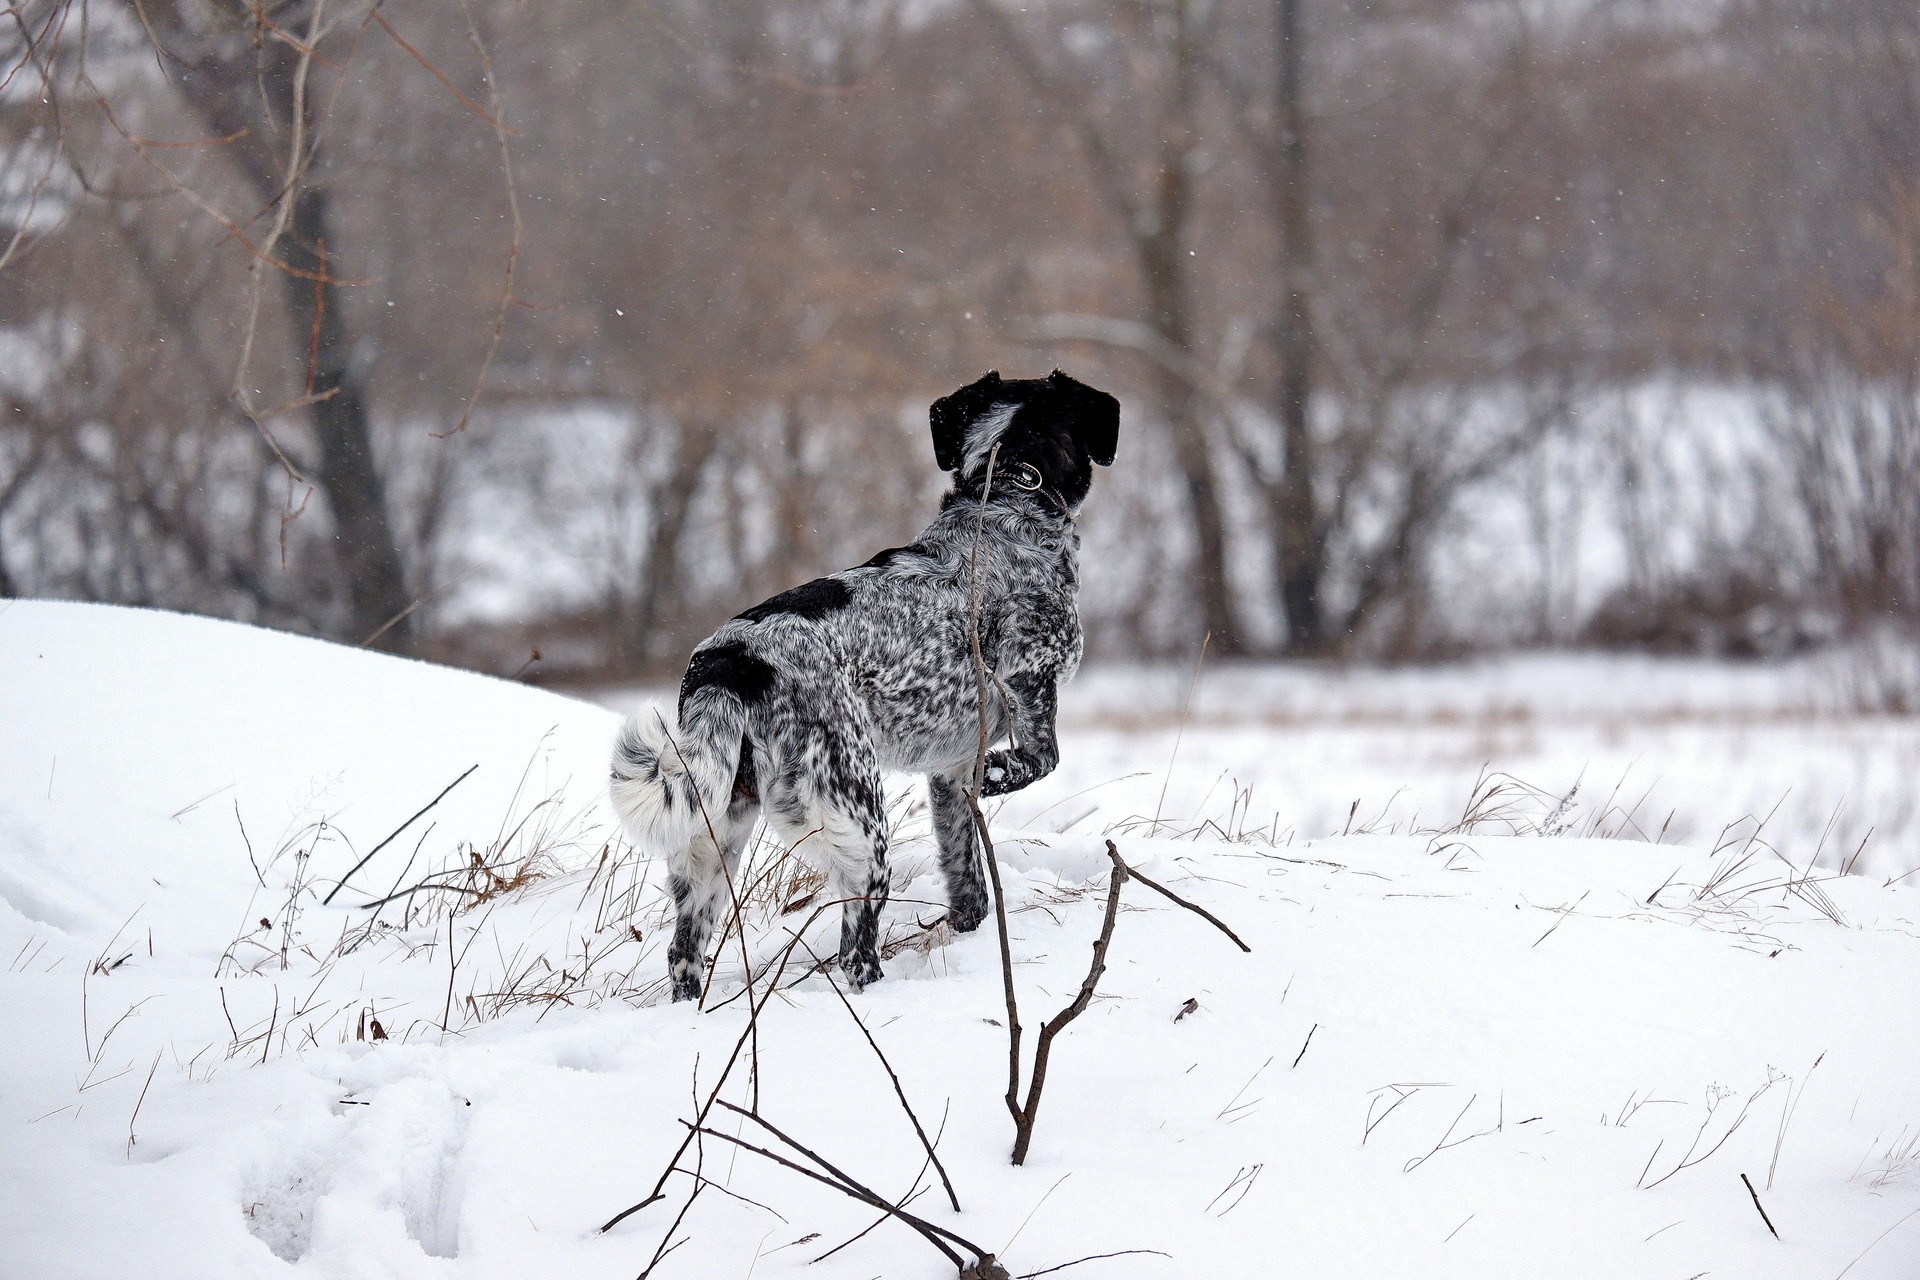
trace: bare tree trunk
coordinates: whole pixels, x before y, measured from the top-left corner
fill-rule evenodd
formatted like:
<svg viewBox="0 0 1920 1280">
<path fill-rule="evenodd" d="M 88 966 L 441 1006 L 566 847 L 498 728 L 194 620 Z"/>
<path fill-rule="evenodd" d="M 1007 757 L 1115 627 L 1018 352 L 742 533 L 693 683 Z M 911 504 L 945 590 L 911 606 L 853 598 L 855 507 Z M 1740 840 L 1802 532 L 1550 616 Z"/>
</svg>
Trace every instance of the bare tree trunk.
<svg viewBox="0 0 1920 1280">
<path fill-rule="evenodd" d="M 1327 641 L 1320 598 L 1325 551 L 1313 485 L 1317 459 L 1310 426 L 1313 346 L 1311 300 L 1313 270 L 1305 116 L 1302 99 L 1303 53 L 1299 19 L 1300 0 L 1277 0 L 1278 63 L 1276 115 L 1278 120 L 1277 216 L 1281 253 L 1281 304 L 1277 321 L 1278 391 L 1277 414 L 1282 436 L 1282 476 L 1270 491 L 1281 599 L 1290 651 L 1310 654 L 1324 649 Z"/>
<path fill-rule="evenodd" d="M 1198 367 L 1192 308 L 1194 269 L 1187 243 L 1193 217 L 1193 179 L 1202 162 L 1202 140 L 1195 123 L 1195 103 L 1203 64 L 1201 44 L 1214 10 L 1194 0 L 1178 0 L 1163 13 L 1171 38 L 1151 52 L 1164 62 L 1167 97 L 1159 114 L 1151 184 L 1144 193 L 1137 189 L 1125 146 L 1118 146 L 1103 131 L 1086 104 L 1053 75 L 995 0 L 973 0 L 975 9 L 993 26 L 1010 58 L 1028 82 L 1054 103 L 1081 144 L 1103 201 L 1118 220 L 1138 268 L 1145 301 L 1145 325 L 1154 338 L 1151 375 L 1156 399 L 1166 415 L 1175 462 L 1196 540 L 1192 590 L 1212 652 L 1223 657 L 1244 653 L 1227 566 L 1229 542 L 1208 428 L 1212 408 L 1194 373 Z M 1113 344 L 1139 350 L 1134 343 Z"/>
<path fill-rule="evenodd" d="M 1219 657 L 1245 652 L 1236 630 L 1231 586 L 1226 571 L 1227 537 L 1203 406 L 1190 380 L 1162 364 L 1153 369 L 1158 397 L 1166 411 L 1176 461 L 1196 538 L 1193 589 L 1205 629 L 1213 638 L 1210 646 Z M 1182 177 L 1164 175 L 1162 215 L 1183 209 L 1164 231 L 1142 242 L 1141 253 L 1151 324 L 1172 347 L 1191 359 L 1192 337 L 1184 269 L 1178 261 L 1180 240 L 1170 232 L 1182 225 L 1184 196 L 1165 198 L 1165 189 L 1185 184 Z"/>
<path fill-rule="evenodd" d="M 4 517 L 9 508 L 22 496 L 47 456 L 47 439 L 37 428 L 37 424 L 30 424 L 25 446 L 16 462 L 0 480 L 0 517 Z M 8 568 L 4 544 L 0 544 L 0 598 L 12 598 L 22 594 Z M 16 418 L 26 415 L 17 407 L 13 413 Z"/>
<path fill-rule="evenodd" d="M 341 569 L 346 575 L 351 611 L 350 639 L 363 640 L 381 631 L 375 644 L 398 652 L 410 649 L 414 634 L 404 573 L 375 459 L 363 372 L 353 366 L 353 345 L 326 250 L 329 224 L 326 188 L 308 185 L 296 193 L 286 258 L 293 267 L 321 278 L 310 280 L 291 275 L 283 276 L 291 321 L 312 330 L 310 394 L 319 397 L 311 408 L 318 453 L 317 478 L 332 510 Z"/>
<path fill-rule="evenodd" d="M 312 425 L 318 449 L 315 477 L 333 515 L 338 562 L 350 608 L 345 638 L 360 643 L 377 634 L 378 646 L 399 652 L 410 648 L 415 631 L 401 558 L 374 455 L 365 373 L 354 361 L 355 344 L 332 263 L 337 261 L 327 186 L 314 176 L 320 162 L 318 92 L 299 89 L 303 58 L 321 59 L 288 40 L 263 41 L 259 48 L 227 31 L 204 42 L 194 58 L 184 61 L 177 83 L 188 104 L 221 136 L 234 139 L 230 154 L 265 210 L 275 209 L 282 198 L 294 201 L 279 255 L 293 271 L 280 273 L 291 334 L 305 336 Z M 317 140 L 291 164 L 275 149 L 296 109 L 304 112 L 305 137 Z M 186 33 L 194 27 L 177 12 L 149 5 L 173 33 Z M 281 13 L 276 21 L 293 24 L 295 13 Z"/>
<path fill-rule="evenodd" d="M 1201 20 L 1190 3 L 1181 3 L 1174 14 L 1170 105 L 1162 130 L 1158 169 L 1145 229 L 1131 228 L 1144 282 L 1149 324 L 1178 356 L 1179 370 L 1157 362 L 1153 375 L 1168 423 L 1197 542 L 1193 589 L 1216 656 L 1232 656 L 1246 652 L 1236 624 L 1232 587 L 1227 574 L 1228 537 L 1214 467 L 1214 452 L 1207 430 L 1207 407 L 1186 371 L 1197 364 L 1191 309 L 1191 268 L 1183 248 L 1192 216 L 1192 161 L 1198 144 L 1193 121 L 1193 99 L 1199 68 L 1195 29 Z"/>
<path fill-rule="evenodd" d="M 656 634 L 679 594 L 679 549 L 702 477 L 718 446 L 720 433 L 709 423 L 682 421 L 678 448 L 670 474 L 656 487 L 651 506 L 646 558 L 636 596 L 623 629 L 621 663 L 630 673 L 642 670 L 657 648 Z"/>
</svg>

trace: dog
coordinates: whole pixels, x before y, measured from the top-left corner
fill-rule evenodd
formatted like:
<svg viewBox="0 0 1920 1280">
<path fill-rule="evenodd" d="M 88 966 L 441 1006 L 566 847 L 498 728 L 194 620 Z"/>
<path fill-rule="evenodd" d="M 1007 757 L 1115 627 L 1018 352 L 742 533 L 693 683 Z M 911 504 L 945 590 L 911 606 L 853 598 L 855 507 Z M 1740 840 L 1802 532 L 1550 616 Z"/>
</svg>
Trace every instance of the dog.
<svg viewBox="0 0 1920 1280">
<path fill-rule="evenodd" d="M 996 371 L 930 405 L 935 462 L 954 477 L 936 519 L 909 545 L 880 552 L 864 564 L 787 590 L 736 616 L 694 649 L 680 685 L 676 724 L 654 711 L 630 719 L 614 744 L 609 792 L 623 826 L 639 850 L 665 859 L 677 919 L 667 963 L 675 1001 L 701 996 L 704 954 L 715 921 L 727 904 L 739 858 L 762 811 L 782 840 L 823 851 L 830 892 L 843 903 L 839 965 L 856 991 L 881 978 L 877 924 L 889 890 L 882 772 L 924 772 L 953 929 L 977 929 L 990 905 L 967 799 L 978 752 L 982 701 L 974 661 L 975 630 L 986 674 L 985 717 L 989 744 L 982 795 L 1012 793 L 1049 774 L 1057 764 L 1056 690 L 1079 666 L 1084 642 L 1076 607 L 1078 535 L 1074 521 L 1091 485 L 1093 467 L 1113 464 L 1119 427 L 1119 401 L 1056 370 L 1045 379 L 1005 380 Z"/>
</svg>

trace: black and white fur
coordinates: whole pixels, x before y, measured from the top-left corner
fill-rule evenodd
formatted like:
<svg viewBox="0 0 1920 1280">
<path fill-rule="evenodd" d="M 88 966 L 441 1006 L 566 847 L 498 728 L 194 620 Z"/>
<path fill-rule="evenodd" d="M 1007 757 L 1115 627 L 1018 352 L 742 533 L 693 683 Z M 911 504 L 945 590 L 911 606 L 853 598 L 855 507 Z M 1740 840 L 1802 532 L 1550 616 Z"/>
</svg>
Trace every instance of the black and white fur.
<svg viewBox="0 0 1920 1280">
<path fill-rule="evenodd" d="M 782 839 L 823 856 L 832 894 L 844 902 L 839 962 L 856 989 L 882 977 L 876 934 L 889 886 L 882 772 L 925 772 L 952 925 L 962 932 L 978 927 L 990 904 L 964 796 L 977 752 L 979 710 L 970 639 L 973 561 L 978 544 L 979 637 L 989 676 L 986 711 L 990 740 L 984 794 L 1013 792 L 1048 774 L 1057 763 L 1056 690 L 1079 666 L 1083 641 L 1076 608 L 1078 538 L 1074 518 L 1090 487 L 1093 466 L 1114 461 L 1119 402 L 1057 371 L 1043 380 L 1002 380 L 996 371 L 931 405 L 935 460 L 955 477 L 938 516 L 911 545 L 881 552 L 864 564 L 783 592 L 729 621 L 694 650 L 680 687 L 676 725 L 655 711 L 628 721 L 613 751 L 611 797 L 626 830 L 641 851 L 666 859 L 678 918 L 668 960 L 675 999 L 697 998 L 702 989 L 704 952 L 743 849 L 762 811 Z"/>
</svg>

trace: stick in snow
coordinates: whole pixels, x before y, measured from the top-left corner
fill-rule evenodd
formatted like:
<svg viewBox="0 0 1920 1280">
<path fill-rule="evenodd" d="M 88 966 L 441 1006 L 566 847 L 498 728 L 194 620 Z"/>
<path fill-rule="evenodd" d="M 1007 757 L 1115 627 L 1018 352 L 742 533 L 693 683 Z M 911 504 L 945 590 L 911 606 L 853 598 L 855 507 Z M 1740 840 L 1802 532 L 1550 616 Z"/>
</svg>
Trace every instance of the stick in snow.
<svg viewBox="0 0 1920 1280">
<path fill-rule="evenodd" d="M 1776 1240 L 1780 1239 L 1779 1234 L 1765 1210 L 1751 1182 L 1746 1174 L 1742 1173 L 1740 1177 L 1751 1197 L 1756 1209 L 1762 1218 L 1768 1229 Z"/>
<path fill-rule="evenodd" d="M 1174 893 L 1157 882 L 1147 877 L 1130 865 L 1123 864 L 1128 876 L 1139 881 L 1176 904 L 1202 917 L 1222 932 L 1244 953 L 1251 953 L 1251 948 L 1240 939 L 1225 923 L 1208 911 Z M 1108 847 L 1114 858 L 1119 858 L 1112 842 L 1108 841 Z"/>
</svg>

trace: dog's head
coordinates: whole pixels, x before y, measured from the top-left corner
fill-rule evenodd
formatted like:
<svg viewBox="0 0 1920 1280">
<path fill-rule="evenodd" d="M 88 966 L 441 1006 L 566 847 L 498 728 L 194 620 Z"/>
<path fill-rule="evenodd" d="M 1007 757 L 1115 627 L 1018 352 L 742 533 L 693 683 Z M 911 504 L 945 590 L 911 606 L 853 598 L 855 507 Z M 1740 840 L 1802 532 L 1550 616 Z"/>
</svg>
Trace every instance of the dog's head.
<svg viewBox="0 0 1920 1280">
<path fill-rule="evenodd" d="M 977 491 L 984 485 L 989 458 L 994 458 L 993 489 L 1005 487 L 1031 492 L 1069 514 L 1081 506 L 1091 485 L 1092 465 L 1110 466 L 1116 454 L 1120 403 L 1114 398 L 1056 370 L 1045 379 L 1005 380 L 995 371 L 932 404 L 930 414 L 936 461 L 943 470 L 954 472 L 956 491 Z"/>
</svg>

